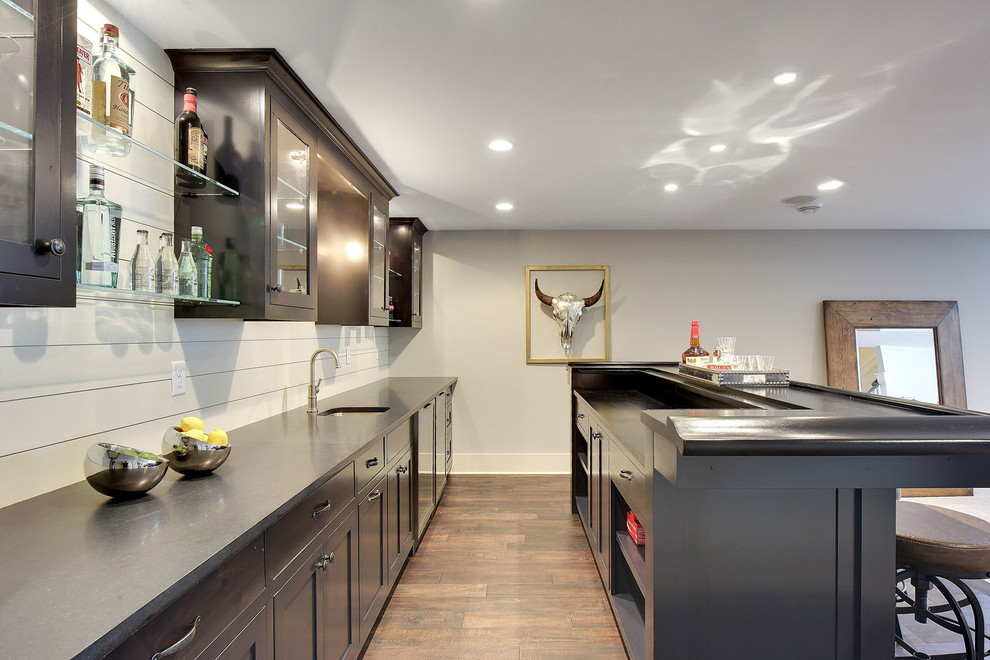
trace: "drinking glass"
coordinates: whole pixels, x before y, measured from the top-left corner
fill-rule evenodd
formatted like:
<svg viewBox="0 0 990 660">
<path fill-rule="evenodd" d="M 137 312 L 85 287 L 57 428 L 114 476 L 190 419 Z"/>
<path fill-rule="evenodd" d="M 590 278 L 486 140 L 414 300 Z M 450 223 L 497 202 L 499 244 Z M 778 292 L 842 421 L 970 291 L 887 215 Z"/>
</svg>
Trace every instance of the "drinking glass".
<svg viewBox="0 0 990 660">
<path fill-rule="evenodd" d="M 734 353 L 734 348 L 736 341 L 736 337 L 718 337 L 716 340 L 716 350 L 718 358 L 718 362 L 731 364 Z"/>
</svg>

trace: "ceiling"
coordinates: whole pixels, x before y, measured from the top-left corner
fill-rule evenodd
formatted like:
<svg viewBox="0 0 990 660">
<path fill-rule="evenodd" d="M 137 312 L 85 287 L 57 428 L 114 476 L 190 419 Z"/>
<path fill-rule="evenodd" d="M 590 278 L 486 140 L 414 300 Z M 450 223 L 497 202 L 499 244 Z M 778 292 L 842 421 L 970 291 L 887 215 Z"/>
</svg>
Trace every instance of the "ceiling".
<svg viewBox="0 0 990 660">
<path fill-rule="evenodd" d="M 621 0 L 232 0 L 109 0 L 126 18 L 164 48 L 217 47 L 275 47 L 401 195 L 391 205 L 392 216 L 417 215 L 432 229 L 773 229 L 816 228 L 990 229 L 990 3 L 986 0 Z M 802 214 L 780 200 L 800 195 L 814 196 L 823 206 L 816 214 Z M 499 136 L 516 144 L 512 152 L 494 153 L 486 145 Z M 786 69 L 799 72 L 795 83 L 777 86 L 770 76 Z M 846 183 L 838 189 L 820 192 L 816 186 L 833 178 Z M 504 213 L 493 206 L 510 200 L 516 207 Z M 710 152 L 712 144 L 725 144 L 723 152 Z"/>
</svg>

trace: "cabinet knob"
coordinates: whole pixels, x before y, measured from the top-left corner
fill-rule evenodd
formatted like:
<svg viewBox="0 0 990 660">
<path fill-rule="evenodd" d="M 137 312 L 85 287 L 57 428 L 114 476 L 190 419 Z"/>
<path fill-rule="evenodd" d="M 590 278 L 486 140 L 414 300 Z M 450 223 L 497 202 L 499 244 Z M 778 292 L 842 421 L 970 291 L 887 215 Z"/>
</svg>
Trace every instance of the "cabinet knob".
<svg viewBox="0 0 990 660">
<path fill-rule="evenodd" d="M 275 284 L 270 287 L 273 292 L 280 293 L 282 292 L 283 288 L 281 284 Z"/>
<path fill-rule="evenodd" d="M 60 238 L 56 237 L 41 244 L 40 249 L 43 252 L 49 252 L 56 256 L 62 256 L 66 250 L 65 242 Z"/>
<path fill-rule="evenodd" d="M 593 440 L 602 440 L 603 436 L 600 432 L 592 432 L 591 436 Z"/>
<path fill-rule="evenodd" d="M 396 470 L 398 474 L 405 474 L 408 470 L 409 469 L 405 466 L 398 466 Z"/>
<path fill-rule="evenodd" d="M 162 658 L 173 655 L 188 645 L 194 637 L 198 626 L 201 620 L 201 616 L 197 616 L 193 622 L 189 632 L 169 647 L 157 652 L 151 656 L 151 660 L 159 660 Z"/>
<path fill-rule="evenodd" d="M 334 562 L 334 554 L 330 553 L 329 555 L 323 555 L 320 560 L 315 566 L 315 568 L 325 571 L 328 567 L 330 563 Z"/>
</svg>

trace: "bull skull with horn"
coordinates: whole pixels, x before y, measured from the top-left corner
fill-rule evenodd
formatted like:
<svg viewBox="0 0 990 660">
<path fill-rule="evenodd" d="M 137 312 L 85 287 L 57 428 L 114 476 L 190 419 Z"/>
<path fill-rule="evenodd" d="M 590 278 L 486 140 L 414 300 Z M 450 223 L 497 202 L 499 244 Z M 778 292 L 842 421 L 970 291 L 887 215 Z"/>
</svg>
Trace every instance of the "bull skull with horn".
<svg viewBox="0 0 990 660">
<path fill-rule="evenodd" d="M 539 289 L 538 278 L 535 282 L 535 293 L 541 303 L 551 308 L 553 317 L 560 329 L 560 335 L 561 345 L 565 351 L 570 351 L 573 332 L 583 314 L 585 309 L 597 303 L 603 294 L 604 286 L 604 279 L 597 293 L 590 297 L 584 298 L 571 293 L 563 293 L 557 296 L 551 296 L 544 293 Z"/>
</svg>

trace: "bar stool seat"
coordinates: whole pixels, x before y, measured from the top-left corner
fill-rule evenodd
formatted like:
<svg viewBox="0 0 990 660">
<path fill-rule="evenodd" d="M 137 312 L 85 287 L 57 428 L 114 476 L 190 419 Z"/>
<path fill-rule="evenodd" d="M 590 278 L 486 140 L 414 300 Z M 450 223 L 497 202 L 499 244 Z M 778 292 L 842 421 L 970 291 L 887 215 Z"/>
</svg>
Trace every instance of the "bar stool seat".
<svg viewBox="0 0 990 660">
<path fill-rule="evenodd" d="M 963 636 L 965 653 L 954 653 L 932 656 L 916 651 L 904 642 L 898 620 L 896 642 L 917 658 L 940 658 L 946 660 L 976 660 L 984 657 L 984 618 L 981 606 L 971 588 L 961 580 L 990 578 L 990 522 L 946 508 L 913 502 L 898 501 L 896 515 L 896 551 L 898 584 L 910 579 L 914 588 L 914 599 L 899 585 L 896 591 L 898 601 L 908 605 L 896 608 L 898 613 L 913 612 L 915 620 L 924 623 L 930 621 Z M 927 593 L 933 586 L 938 589 L 947 601 L 945 605 L 929 606 Z M 970 629 L 962 610 L 966 606 L 972 607 L 975 626 Z M 957 600 L 943 582 L 951 582 L 965 595 Z M 940 613 L 953 612 L 954 620 Z"/>
</svg>

